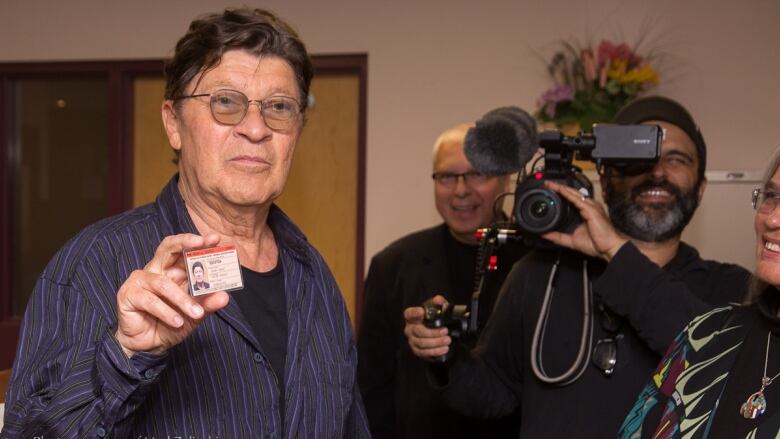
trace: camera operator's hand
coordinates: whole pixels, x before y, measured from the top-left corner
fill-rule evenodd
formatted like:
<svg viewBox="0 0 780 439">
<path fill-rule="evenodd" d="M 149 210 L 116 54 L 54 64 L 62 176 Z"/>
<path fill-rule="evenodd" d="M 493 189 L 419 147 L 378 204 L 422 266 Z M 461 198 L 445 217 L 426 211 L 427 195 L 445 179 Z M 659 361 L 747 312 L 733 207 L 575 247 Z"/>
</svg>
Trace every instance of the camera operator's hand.
<svg viewBox="0 0 780 439">
<path fill-rule="evenodd" d="M 190 334 L 205 317 L 227 305 L 229 297 L 225 291 L 194 298 L 188 293 L 188 281 L 182 253 L 185 248 L 195 248 L 216 245 L 220 238 L 216 234 L 206 237 L 190 234 L 167 236 L 159 245 L 153 257 L 142 270 L 135 270 L 121 286 L 117 294 L 117 329 L 115 335 L 128 358 L 139 352 L 161 353 L 179 343 Z"/>
<path fill-rule="evenodd" d="M 546 181 L 545 186 L 561 195 L 579 210 L 584 223 L 577 227 L 573 233 L 568 234 L 555 231 L 544 234 L 542 237 L 558 245 L 578 251 L 589 256 L 599 257 L 609 261 L 628 240 L 620 235 L 611 223 L 604 207 L 593 199 L 584 197 L 580 192 L 573 188 L 550 181 Z"/>
<path fill-rule="evenodd" d="M 449 352 L 451 341 L 447 328 L 438 328 L 434 329 L 428 328 L 422 323 L 426 312 L 421 305 L 420 307 L 411 307 L 404 310 L 404 318 L 406 322 L 404 331 L 411 349 L 414 354 L 420 358 L 428 361 L 432 361 L 445 355 Z M 443 296 L 437 295 L 432 299 L 435 304 L 443 304 L 447 301 Z"/>
</svg>

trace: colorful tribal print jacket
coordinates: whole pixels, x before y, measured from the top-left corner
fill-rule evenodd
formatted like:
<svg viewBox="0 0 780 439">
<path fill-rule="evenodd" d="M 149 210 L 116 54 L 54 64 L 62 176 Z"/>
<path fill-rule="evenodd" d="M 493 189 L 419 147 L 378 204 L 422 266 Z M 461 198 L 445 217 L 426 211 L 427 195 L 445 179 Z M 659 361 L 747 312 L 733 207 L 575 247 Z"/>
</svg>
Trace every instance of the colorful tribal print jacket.
<svg viewBox="0 0 780 439">
<path fill-rule="evenodd" d="M 650 381 L 641 392 L 618 433 L 618 437 L 623 439 L 644 438 L 707 438 L 713 433 L 712 424 L 731 372 L 751 328 L 762 317 L 757 305 L 739 306 L 734 305 L 715 309 L 692 320 L 689 324 L 676 338 L 659 364 Z M 780 431 L 780 412 L 776 411 L 761 419 L 755 419 L 756 427 L 744 437 L 748 438 L 775 438 Z"/>
</svg>

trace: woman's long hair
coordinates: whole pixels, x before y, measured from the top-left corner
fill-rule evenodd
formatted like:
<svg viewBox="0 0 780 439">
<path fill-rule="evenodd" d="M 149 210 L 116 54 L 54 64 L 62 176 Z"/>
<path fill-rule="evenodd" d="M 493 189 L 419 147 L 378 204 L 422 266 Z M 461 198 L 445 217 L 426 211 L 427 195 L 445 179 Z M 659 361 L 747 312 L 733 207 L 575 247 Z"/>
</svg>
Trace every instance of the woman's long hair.
<svg viewBox="0 0 780 439">
<path fill-rule="evenodd" d="M 755 271 L 751 277 L 751 278 L 747 294 L 744 303 L 747 304 L 755 303 L 768 284 L 758 278 Z M 763 177 L 760 188 L 762 189 L 766 189 L 770 181 L 780 167 L 780 147 L 778 147 L 773 154 Z"/>
</svg>

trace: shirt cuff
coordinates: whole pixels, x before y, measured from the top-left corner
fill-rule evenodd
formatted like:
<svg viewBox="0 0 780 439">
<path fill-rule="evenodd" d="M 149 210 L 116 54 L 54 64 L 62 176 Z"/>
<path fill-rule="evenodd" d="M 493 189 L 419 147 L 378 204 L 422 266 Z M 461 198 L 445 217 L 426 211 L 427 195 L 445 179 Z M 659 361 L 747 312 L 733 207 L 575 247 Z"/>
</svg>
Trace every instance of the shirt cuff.
<svg viewBox="0 0 780 439">
<path fill-rule="evenodd" d="M 143 352 L 136 353 L 132 358 L 127 358 L 122 347 L 113 334 L 112 329 L 107 332 L 99 346 L 97 354 L 97 367 L 99 375 L 99 379 L 103 381 L 104 390 L 109 390 L 122 400 L 126 398 L 140 387 L 146 387 L 154 382 L 167 364 L 168 353 L 154 354 Z"/>
<path fill-rule="evenodd" d="M 628 313 L 633 303 L 637 298 L 635 291 L 643 289 L 648 280 L 659 274 L 663 270 L 645 256 L 634 244 L 629 241 L 620 248 L 594 284 L 594 291 L 597 297 L 601 298 L 612 310 L 622 315 Z"/>
</svg>

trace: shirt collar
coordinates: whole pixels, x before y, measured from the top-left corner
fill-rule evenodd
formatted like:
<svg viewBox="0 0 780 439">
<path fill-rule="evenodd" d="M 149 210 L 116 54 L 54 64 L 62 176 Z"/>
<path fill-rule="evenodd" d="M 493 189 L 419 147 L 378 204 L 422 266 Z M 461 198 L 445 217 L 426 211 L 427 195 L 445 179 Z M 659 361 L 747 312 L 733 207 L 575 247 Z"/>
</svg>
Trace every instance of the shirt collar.
<svg viewBox="0 0 780 439">
<path fill-rule="evenodd" d="M 673 259 L 670 261 L 663 267 L 665 271 L 672 272 L 687 272 L 695 270 L 695 269 L 704 267 L 703 262 L 701 259 L 697 250 L 684 242 L 680 241 L 678 250 Z"/>
<path fill-rule="evenodd" d="M 272 203 L 267 221 L 273 232 L 278 247 L 282 250 L 289 250 L 292 256 L 304 262 L 309 263 L 308 251 L 309 247 L 306 237 L 300 230 L 278 206 Z M 177 172 L 172 178 L 157 198 L 156 203 L 162 215 L 163 220 L 170 224 L 175 233 L 188 233 L 199 234 L 187 210 L 186 206 L 178 187 L 179 176 Z"/>
</svg>

